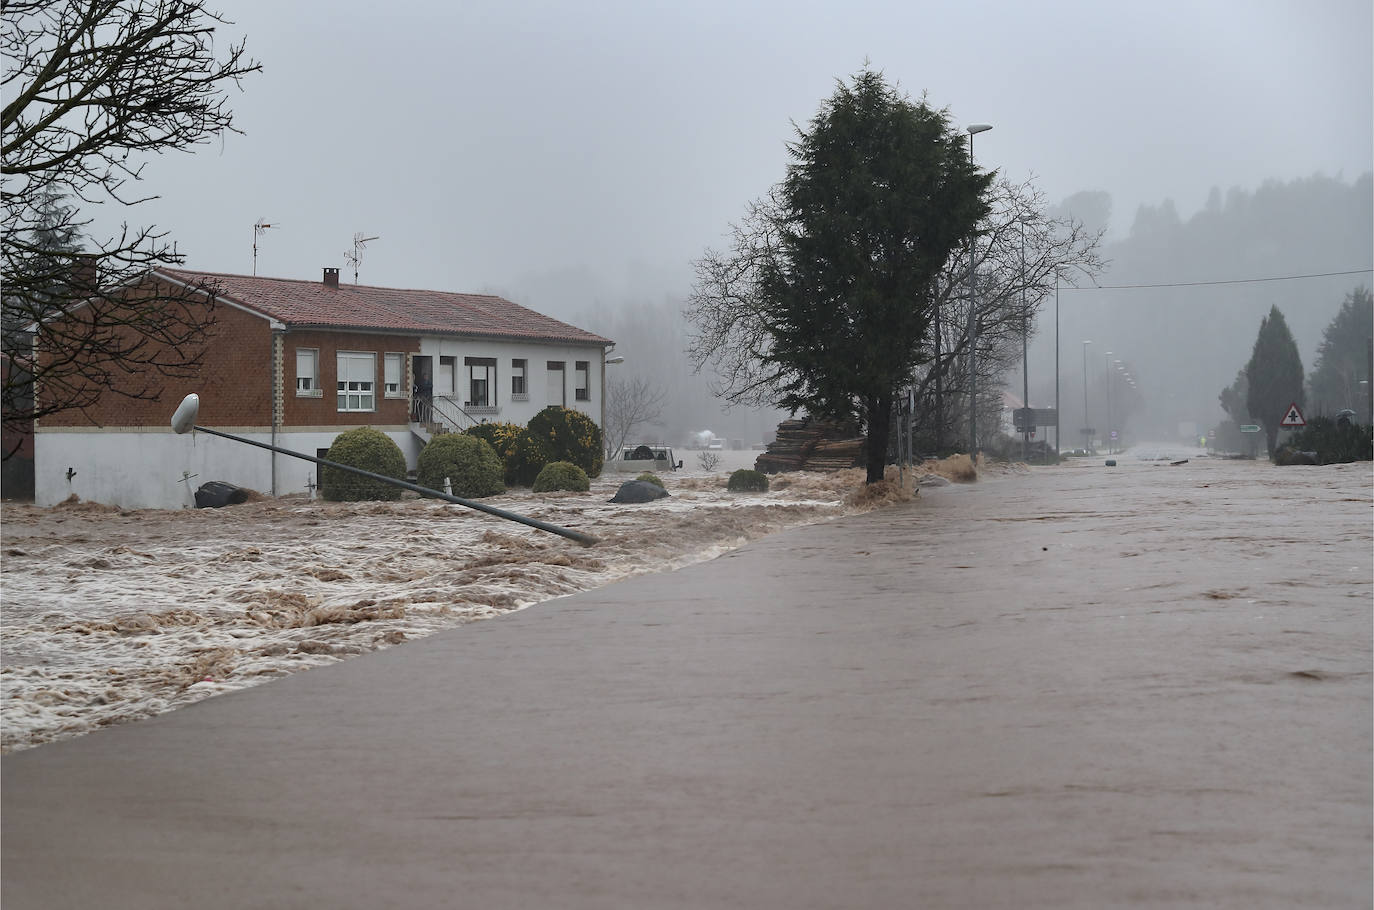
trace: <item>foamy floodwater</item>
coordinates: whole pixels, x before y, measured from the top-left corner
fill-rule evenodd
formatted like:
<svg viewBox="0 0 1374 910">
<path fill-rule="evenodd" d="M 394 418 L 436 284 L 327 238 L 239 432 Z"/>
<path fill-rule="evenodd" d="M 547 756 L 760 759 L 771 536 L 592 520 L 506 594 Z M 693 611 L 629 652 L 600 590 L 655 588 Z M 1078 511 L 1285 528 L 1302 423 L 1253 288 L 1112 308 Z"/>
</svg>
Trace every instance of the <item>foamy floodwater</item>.
<svg viewBox="0 0 1374 910">
<path fill-rule="evenodd" d="M 607 502 L 627 475 L 604 475 L 587 494 L 515 492 L 483 502 L 598 536 L 600 543 L 590 549 L 556 536 L 450 504 L 420 499 L 389 503 L 325 503 L 291 499 L 254 502 L 217 510 L 127 511 L 82 502 L 49 509 L 3 506 L 3 635 L 0 639 L 0 750 L 9 751 L 160 713 L 208 697 L 640 574 L 673 569 L 716 556 L 759 536 L 880 504 L 850 496 L 862 487 L 862 471 L 782 475 L 767 494 L 731 494 L 724 489 L 725 477 L 691 466 L 664 478 L 672 497 L 648 504 L 618 505 Z"/>
</svg>

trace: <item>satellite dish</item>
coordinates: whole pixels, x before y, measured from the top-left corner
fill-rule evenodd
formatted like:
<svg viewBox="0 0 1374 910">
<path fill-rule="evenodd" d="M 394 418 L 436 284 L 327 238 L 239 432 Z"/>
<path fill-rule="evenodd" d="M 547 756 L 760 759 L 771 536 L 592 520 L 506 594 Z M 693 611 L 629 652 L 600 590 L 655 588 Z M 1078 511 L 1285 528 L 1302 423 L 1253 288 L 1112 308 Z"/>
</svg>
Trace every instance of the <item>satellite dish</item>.
<svg viewBox="0 0 1374 910">
<path fill-rule="evenodd" d="M 171 427 L 177 434 L 183 434 L 194 428 L 194 424 L 198 415 L 199 399 L 197 393 L 191 393 L 186 396 L 176 410 L 171 421 Z"/>
</svg>

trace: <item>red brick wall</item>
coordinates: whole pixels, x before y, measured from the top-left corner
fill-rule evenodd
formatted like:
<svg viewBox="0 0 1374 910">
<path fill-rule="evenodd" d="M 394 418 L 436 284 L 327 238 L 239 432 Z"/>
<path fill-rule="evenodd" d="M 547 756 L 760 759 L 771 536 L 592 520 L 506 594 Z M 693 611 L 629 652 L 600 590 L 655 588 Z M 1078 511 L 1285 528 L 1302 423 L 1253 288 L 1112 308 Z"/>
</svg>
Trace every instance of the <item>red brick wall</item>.
<svg viewBox="0 0 1374 910">
<path fill-rule="evenodd" d="M 272 422 L 275 362 L 273 358 L 273 336 L 268 319 L 220 301 L 211 312 L 214 323 L 209 329 L 202 362 L 191 378 L 167 378 L 149 370 L 115 380 L 128 391 L 151 386 L 159 391 L 152 400 L 133 399 L 105 390 L 95 406 L 82 411 L 66 411 L 40 420 L 40 427 L 104 426 L 109 427 L 168 426 L 173 411 L 187 393 L 196 392 L 200 397 L 199 424 L 215 427 L 270 427 Z M 419 351 L 419 339 L 414 337 L 312 330 L 287 332 L 282 335 L 281 368 L 282 422 L 283 427 L 316 426 L 398 425 L 409 422 L 409 398 L 386 398 L 383 390 L 385 353 L 413 354 Z M 372 412 L 338 412 L 336 392 L 338 350 L 376 353 L 376 410 Z M 296 396 L 296 347 L 318 349 L 320 397 Z M 404 364 L 401 379 L 403 393 L 409 393 L 409 357 Z"/>
<path fill-rule="evenodd" d="M 419 352 L 419 338 L 374 334 L 315 331 L 289 331 L 283 338 L 283 400 L 284 426 L 353 426 L 375 424 L 389 425 L 406 424 L 409 418 L 409 401 L 407 397 L 393 399 L 385 398 L 383 389 L 385 353 L 413 354 Z M 376 353 L 376 412 L 339 412 L 336 398 L 337 364 L 336 354 L 340 351 Z M 296 394 L 297 347 L 318 349 L 318 377 L 322 391 L 321 398 L 301 397 Z M 410 392 L 409 357 L 402 364 L 401 391 L 404 396 Z"/>
<path fill-rule="evenodd" d="M 272 411 L 271 389 L 272 355 L 271 333 L 266 319 L 221 302 L 210 311 L 215 324 L 209 328 L 203 361 L 193 377 L 185 378 L 166 378 L 151 370 L 127 376 L 116 374 L 116 388 L 139 389 L 150 387 L 160 391 L 153 400 L 133 399 L 106 390 L 97 403 L 85 412 L 67 411 L 41 419 L 39 427 L 86 426 L 129 427 L 166 426 L 185 393 L 198 392 L 201 402 L 198 423 L 209 426 L 270 426 Z M 39 387 L 40 401 L 45 392 Z"/>
</svg>

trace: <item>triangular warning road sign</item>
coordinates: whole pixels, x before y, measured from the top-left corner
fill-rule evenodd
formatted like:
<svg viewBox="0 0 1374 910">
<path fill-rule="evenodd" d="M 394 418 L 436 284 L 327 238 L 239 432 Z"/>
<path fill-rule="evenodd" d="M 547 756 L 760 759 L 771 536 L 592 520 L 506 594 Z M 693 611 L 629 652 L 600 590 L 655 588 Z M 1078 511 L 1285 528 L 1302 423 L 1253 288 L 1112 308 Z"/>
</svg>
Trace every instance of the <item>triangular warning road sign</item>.
<svg viewBox="0 0 1374 910">
<path fill-rule="evenodd" d="M 1296 403 L 1292 403 L 1280 423 L 1280 427 L 1285 428 L 1295 428 L 1305 426 L 1305 420 Z"/>
</svg>

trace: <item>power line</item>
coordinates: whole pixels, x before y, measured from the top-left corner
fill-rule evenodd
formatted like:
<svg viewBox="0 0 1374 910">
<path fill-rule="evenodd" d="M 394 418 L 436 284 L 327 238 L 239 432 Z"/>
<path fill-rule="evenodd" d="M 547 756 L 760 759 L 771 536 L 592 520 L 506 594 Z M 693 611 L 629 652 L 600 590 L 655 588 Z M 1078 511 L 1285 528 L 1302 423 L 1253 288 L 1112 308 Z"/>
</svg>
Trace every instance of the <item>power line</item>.
<svg viewBox="0 0 1374 910">
<path fill-rule="evenodd" d="M 1244 284 L 1354 275 L 1374 272 L 1371 268 L 1357 270 L 1257 278 L 1191 282 L 1117 285 L 1061 285 L 1060 290 L 1145 289 Z"/>
</svg>

